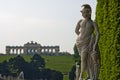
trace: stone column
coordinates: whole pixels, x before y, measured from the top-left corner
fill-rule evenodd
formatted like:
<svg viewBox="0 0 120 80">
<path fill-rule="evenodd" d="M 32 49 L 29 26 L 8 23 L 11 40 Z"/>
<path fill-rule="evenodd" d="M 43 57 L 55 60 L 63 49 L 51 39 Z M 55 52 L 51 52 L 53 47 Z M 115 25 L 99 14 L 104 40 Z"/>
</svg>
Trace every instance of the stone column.
<svg viewBox="0 0 120 80">
<path fill-rule="evenodd" d="M 6 54 L 10 54 L 10 48 L 6 48 Z"/>
<path fill-rule="evenodd" d="M 15 53 L 13 47 L 12 50 L 12 54 L 14 54 Z"/>
<path fill-rule="evenodd" d="M 20 55 L 22 53 L 20 48 L 19 51 Z"/>
<path fill-rule="evenodd" d="M 37 48 L 37 53 L 41 54 L 39 53 L 41 53 L 41 48 Z"/>
<path fill-rule="evenodd" d="M 18 54 L 18 48 L 16 48 L 16 54 Z"/>
<path fill-rule="evenodd" d="M 53 49 L 51 49 L 52 54 L 53 53 Z"/>
<path fill-rule="evenodd" d="M 47 50 L 48 54 L 49 52 L 49 47 Z"/>
<path fill-rule="evenodd" d="M 44 51 L 42 52 L 45 52 L 45 48 Z"/>
<path fill-rule="evenodd" d="M 59 52 L 59 48 L 55 48 L 55 52 Z"/>
<path fill-rule="evenodd" d="M 27 55 L 28 51 L 27 48 L 22 49 L 25 51 L 23 51 L 25 55 L 26 53 Z"/>
</svg>

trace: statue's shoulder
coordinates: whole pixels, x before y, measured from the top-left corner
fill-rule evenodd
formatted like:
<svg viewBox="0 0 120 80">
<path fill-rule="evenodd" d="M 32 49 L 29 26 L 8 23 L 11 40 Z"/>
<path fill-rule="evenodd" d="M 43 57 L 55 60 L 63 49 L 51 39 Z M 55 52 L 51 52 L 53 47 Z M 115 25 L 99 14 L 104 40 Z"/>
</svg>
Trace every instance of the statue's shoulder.
<svg viewBox="0 0 120 80">
<path fill-rule="evenodd" d="M 86 23 L 86 25 L 91 26 L 95 25 L 94 24 L 94 21 L 92 20 L 88 20 Z"/>
<path fill-rule="evenodd" d="M 89 25 L 97 26 L 97 22 L 93 21 L 94 20 L 90 20 L 86 23 Z"/>
<path fill-rule="evenodd" d="M 81 19 L 77 22 L 80 23 L 84 20 L 82 19 Z"/>
</svg>

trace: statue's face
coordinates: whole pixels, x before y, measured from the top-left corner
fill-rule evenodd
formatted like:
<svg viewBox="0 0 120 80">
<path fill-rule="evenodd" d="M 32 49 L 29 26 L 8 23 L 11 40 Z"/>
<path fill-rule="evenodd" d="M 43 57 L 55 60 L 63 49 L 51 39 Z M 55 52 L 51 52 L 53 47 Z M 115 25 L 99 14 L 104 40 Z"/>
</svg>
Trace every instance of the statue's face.
<svg viewBox="0 0 120 80">
<path fill-rule="evenodd" d="M 83 17 L 85 18 L 89 18 L 90 16 L 90 11 L 87 9 L 83 9 L 81 12 Z"/>
</svg>

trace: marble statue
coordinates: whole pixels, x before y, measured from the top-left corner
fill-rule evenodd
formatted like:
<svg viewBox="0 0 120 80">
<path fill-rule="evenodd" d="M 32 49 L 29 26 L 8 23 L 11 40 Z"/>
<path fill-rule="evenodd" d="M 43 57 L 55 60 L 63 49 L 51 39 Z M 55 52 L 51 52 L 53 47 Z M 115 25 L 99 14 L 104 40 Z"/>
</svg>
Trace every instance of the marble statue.
<svg viewBox="0 0 120 80">
<path fill-rule="evenodd" d="M 76 61 L 76 70 L 75 75 L 76 73 L 75 77 L 76 75 L 75 80 L 79 80 L 79 69 L 80 67 Z"/>
<path fill-rule="evenodd" d="M 21 71 L 18 77 L 18 80 L 24 80 L 24 73 L 25 72 Z"/>
<path fill-rule="evenodd" d="M 2 78 L 2 74 L 0 74 L 0 78 Z"/>
<path fill-rule="evenodd" d="M 83 74 L 86 70 L 88 77 L 87 75 L 87 79 L 94 80 L 98 80 L 100 65 L 100 54 L 98 45 L 99 37 L 99 30 L 97 24 L 98 23 L 96 23 L 92 20 L 91 19 L 91 15 L 92 11 L 90 6 L 89 4 L 86 4 L 82 5 L 83 9 L 81 11 L 82 15 L 84 19 L 79 20 L 75 29 L 75 33 L 76 33 L 78 37 L 77 36 L 76 44 L 79 54 L 81 58 L 81 66 L 80 66 L 81 68 L 79 78 L 79 80 L 83 80 Z M 95 30 L 95 34 L 94 32 Z"/>
</svg>

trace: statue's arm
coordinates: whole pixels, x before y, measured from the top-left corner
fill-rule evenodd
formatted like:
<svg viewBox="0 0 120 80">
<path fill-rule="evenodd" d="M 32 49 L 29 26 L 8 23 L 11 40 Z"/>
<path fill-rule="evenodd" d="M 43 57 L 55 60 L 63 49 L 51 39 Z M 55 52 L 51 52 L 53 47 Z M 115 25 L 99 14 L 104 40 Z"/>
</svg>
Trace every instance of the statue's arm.
<svg viewBox="0 0 120 80">
<path fill-rule="evenodd" d="M 94 45 L 93 46 L 93 51 L 95 51 L 96 47 L 97 47 L 100 36 L 100 35 L 97 23 L 94 22 L 94 28 L 96 32 L 96 36 Z"/>
<path fill-rule="evenodd" d="M 80 26 L 80 22 L 83 20 L 78 21 L 78 22 L 75 29 L 75 32 L 78 36 L 80 34 L 80 30 L 79 32 Z"/>
</svg>

